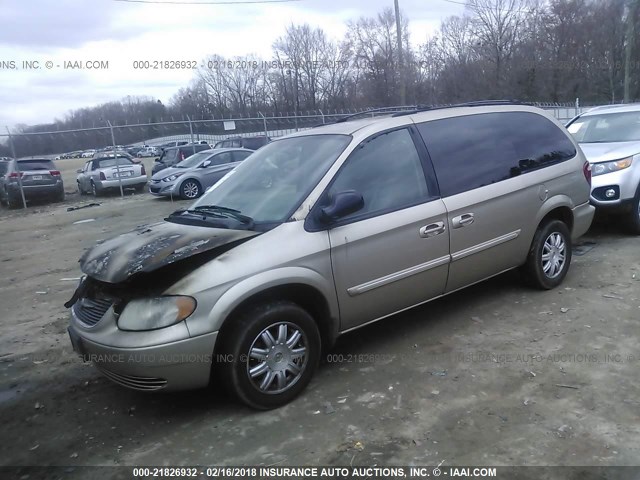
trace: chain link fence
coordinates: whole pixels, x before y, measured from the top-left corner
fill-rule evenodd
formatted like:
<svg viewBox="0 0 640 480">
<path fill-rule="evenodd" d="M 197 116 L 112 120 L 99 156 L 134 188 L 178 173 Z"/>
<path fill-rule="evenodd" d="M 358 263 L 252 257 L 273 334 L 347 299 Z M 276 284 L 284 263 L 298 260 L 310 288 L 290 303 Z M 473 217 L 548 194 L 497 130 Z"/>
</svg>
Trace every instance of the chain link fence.
<svg viewBox="0 0 640 480">
<path fill-rule="evenodd" d="M 306 111 L 277 116 L 266 116 L 240 117 L 224 119 L 207 119 L 186 117 L 178 120 L 117 125 L 106 120 L 103 126 L 78 129 L 53 131 L 14 131 L 0 134 L 0 138 L 8 139 L 13 151 L 13 155 L 19 158 L 40 156 L 55 157 L 66 153 L 114 146 L 138 146 L 145 145 L 154 146 L 173 141 L 206 142 L 213 145 L 217 141 L 236 136 L 266 135 L 275 138 L 298 131 L 333 122 L 348 115 L 371 111 L 371 116 L 411 110 L 414 106 L 394 107 L 378 109 L 353 110 L 347 109 L 324 111 Z M 534 105 L 549 111 L 563 123 L 582 112 L 584 108 L 571 104 L 538 103 Z"/>
<path fill-rule="evenodd" d="M 16 158 L 50 158 L 54 159 L 81 158 L 84 151 L 105 148 L 118 149 L 124 147 L 147 146 L 158 146 L 172 142 L 183 141 L 194 143 L 205 142 L 213 146 L 216 142 L 233 137 L 242 136 L 267 136 L 273 139 L 295 132 L 334 122 L 349 115 L 358 114 L 376 116 L 413 110 L 416 106 L 395 106 L 372 109 L 356 110 L 345 109 L 326 111 L 306 111 L 277 116 L 267 116 L 263 115 L 222 119 L 207 119 L 186 117 L 178 120 L 117 125 L 105 119 L 104 125 L 88 128 L 54 131 L 19 131 L 0 133 L 0 142 L 8 142 L 12 156 Z M 585 110 L 577 104 L 536 103 L 535 105 L 552 113 L 560 122 L 564 123 Z M 23 199 L 23 206 L 27 206 Z"/>
</svg>

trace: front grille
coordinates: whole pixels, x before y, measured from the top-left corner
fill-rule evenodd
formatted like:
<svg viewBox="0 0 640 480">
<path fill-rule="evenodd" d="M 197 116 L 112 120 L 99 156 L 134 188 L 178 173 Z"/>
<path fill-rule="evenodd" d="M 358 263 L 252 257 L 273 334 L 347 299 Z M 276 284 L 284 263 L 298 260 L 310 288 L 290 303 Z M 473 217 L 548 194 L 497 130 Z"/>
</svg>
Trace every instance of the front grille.
<svg viewBox="0 0 640 480">
<path fill-rule="evenodd" d="M 167 384 L 167 380 L 162 378 L 133 376 L 116 373 L 101 367 L 100 365 L 95 365 L 101 373 L 113 382 L 128 388 L 143 391 L 152 391 L 164 388 Z"/>
<path fill-rule="evenodd" d="M 99 299 L 81 298 L 72 307 L 73 312 L 80 322 L 89 327 L 96 325 L 102 318 L 113 303 L 113 301 L 108 299 Z"/>
<path fill-rule="evenodd" d="M 150 188 L 149 186 L 151 192 L 156 193 L 160 192 L 161 188 L 160 186 L 151 185 Z"/>
</svg>

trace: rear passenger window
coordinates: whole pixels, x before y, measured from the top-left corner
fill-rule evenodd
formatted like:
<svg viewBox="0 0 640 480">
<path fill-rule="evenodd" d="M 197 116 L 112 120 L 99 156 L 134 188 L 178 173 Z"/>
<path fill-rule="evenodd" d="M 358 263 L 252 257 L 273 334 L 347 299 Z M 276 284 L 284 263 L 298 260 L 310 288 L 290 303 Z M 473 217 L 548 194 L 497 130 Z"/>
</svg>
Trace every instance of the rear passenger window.
<svg viewBox="0 0 640 480">
<path fill-rule="evenodd" d="M 419 124 L 418 128 L 426 144 L 437 174 L 441 195 L 445 197 L 505 180 L 553 164 L 573 158 L 576 154 L 575 146 L 559 128 L 543 116 L 527 112 L 505 112 L 473 115 L 443 119 Z"/>
<path fill-rule="evenodd" d="M 329 196 L 348 190 L 355 190 L 363 195 L 365 208 L 346 218 L 367 216 L 373 213 L 384 213 L 417 204 L 428 198 L 428 190 L 422 165 L 411 135 L 406 128 L 382 134 L 364 142 L 355 149 L 337 175 L 336 179 L 329 189 Z"/>
<path fill-rule="evenodd" d="M 230 152 L 224 152 L 214 156 L 211 160 L 212 164 L 216 166 L 225 164 L 233 162 L 232 157 L 232 153 Z"/>
</svg>

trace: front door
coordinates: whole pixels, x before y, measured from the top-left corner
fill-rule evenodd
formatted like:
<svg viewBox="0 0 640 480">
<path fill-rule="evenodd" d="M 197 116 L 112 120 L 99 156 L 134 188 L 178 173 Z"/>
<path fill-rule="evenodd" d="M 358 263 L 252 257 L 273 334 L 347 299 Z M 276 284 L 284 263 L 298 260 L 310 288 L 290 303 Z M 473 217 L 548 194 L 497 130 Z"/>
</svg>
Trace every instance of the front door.
<svg viewBox="0 0 640 480">
<path fill-rule="evenodd" d="M 329 230 L 331 258 L 341 317 L 341 330 L 346 330 L 424 302 L 443 293 L 446 285 L 449 260 L 449 232 L 445 207 L 423 166 L 425 159 L 419 153 L 415 142 L 416 134 L 406 127 L 373 136 L 356 148 L 337 174 L 326 195 L 328 199 L 340 191 L 355 190 L 363 195 L 364 208 L 342 219 Z"/>
</svg>

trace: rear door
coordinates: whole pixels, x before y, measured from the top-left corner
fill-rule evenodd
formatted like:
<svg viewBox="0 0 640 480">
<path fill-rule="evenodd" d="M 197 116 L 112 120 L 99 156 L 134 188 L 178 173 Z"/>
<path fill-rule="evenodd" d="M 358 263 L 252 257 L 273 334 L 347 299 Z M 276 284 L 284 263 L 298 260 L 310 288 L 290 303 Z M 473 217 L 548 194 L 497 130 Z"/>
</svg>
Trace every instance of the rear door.
<svg viewBox="0 0 640 480">
<path fill-rule="evenodd" d="M 438 194 L 437 185 L 416 130 L 412 127 L 404 127 L 376 135 L 363 142 L 349 157 L 336 175 L 320 203 L 327 203 L 339 192 L 355 190 L 363 195 L 365 208 L 341 219 L 330 228 L 331 259 L 341 316 L 341 329 L 346 330 L 418 304 L 442 294 L 446 283 L 449 260 L 449 233 L 446 223 L 446 209 Z"/>
<path fill-rule="evenodd" d="M 548 189 L 545 182 L 553 172 L 545 166 L 572 158 L 576 151 L 559 128 L 542 116 L 531 112 L 494 112 L 454 117 L 422 123 L 417 126 L 425 142 L 437 174 L 441 194 L 448 213 L 447 225 L 450 232 L 451 262 L 446 292 L 450 292 L 524 263 L 536 228 L 537 213 L 547 197 Z"/>
<path fill-rule="evenodd" d="M 212 185 L 213 185 L 233 167 L 228 166 L 233 162 L 232 152 L 226 151 L 213 156 L 208 159 L 211 163 L 209 166 L 202 169 L 202 174 L 205 185 L 205 189 Z"/>
</svg>

